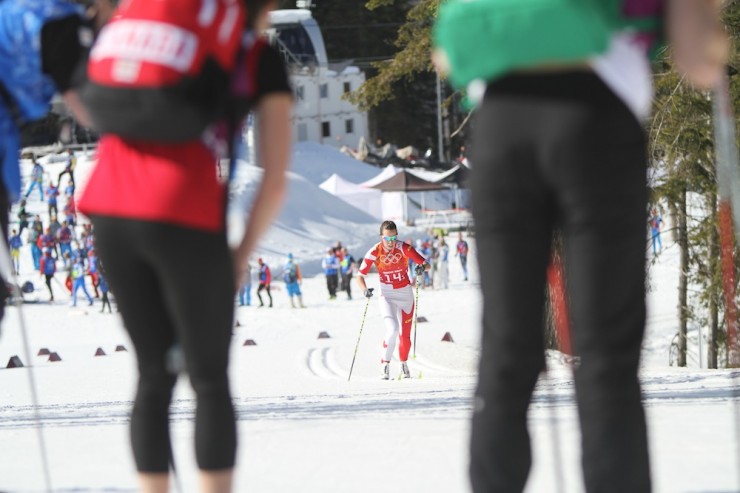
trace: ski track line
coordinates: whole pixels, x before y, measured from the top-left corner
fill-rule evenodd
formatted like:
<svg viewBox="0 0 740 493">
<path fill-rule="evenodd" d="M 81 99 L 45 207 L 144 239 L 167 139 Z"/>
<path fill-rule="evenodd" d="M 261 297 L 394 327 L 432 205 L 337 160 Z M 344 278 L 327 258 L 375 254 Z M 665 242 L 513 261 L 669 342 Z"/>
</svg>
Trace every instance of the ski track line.
<svg viewBox="0 0 740 493">
<path fill-rule="evenodd" d="M 327 347 L 323 353 L 323 361 L 327 369 L 335 375 L 336 377 L 344 380 L 348 373 L 348 369 L 344 369 L 338 365 L 337 360 L 334 356 L 334 348 Z"/>
<path fill-rule="evenodd" d="M 400 411 L 410 419 L 428 418 L 437 419 L 467 419 L 472 411 L 472 392 L 462 392 L 459 386 L 438 390 L 414 390 L 414 386 L 403 386 L 405 392 L 399 393 L 387 390 L 401 388 L 390 383 L 389 389 L 380 388 L 358 395 L 345 394 L 291 395 L 235 399 L 237 421 L 281 420 L 315 420 L 320 419 L 377 417 L 378 413 Z M 128 426 L 132 401 L 114 401 L 116 402 L 42 405 L 38 408 L 44 428 L 55 429 L 70 427 Z M 680 390 L 662 389 L 644 392 L 643 402 L 647 406 L 701 404 L 710 406 L 737 401 L 732 387 L 726 387 Z M 32 406 L 0 406 L 0 431 L 38 428 L 38 422 Z M 575 402 L 573 393 L 553 393 L 542 388 L 533 394 L 532 404 L 538 407 L 573 407 Z M 170 412 L 171 422 L 193 422 L 195 418 L 195 399 L 178 399 L 172 403 Z"/>
<path fill-rule="evenodd" d="M 338 367 L 333 363 L 334 359 L 329 356 L 333 352 L 331 347 L 326 347 L 322 348 L 310 348 L 306 360 L 309 371 L 318 378 L 327 379 L 334 379 L 345 378 L 339 371 Z"/>
</svg>

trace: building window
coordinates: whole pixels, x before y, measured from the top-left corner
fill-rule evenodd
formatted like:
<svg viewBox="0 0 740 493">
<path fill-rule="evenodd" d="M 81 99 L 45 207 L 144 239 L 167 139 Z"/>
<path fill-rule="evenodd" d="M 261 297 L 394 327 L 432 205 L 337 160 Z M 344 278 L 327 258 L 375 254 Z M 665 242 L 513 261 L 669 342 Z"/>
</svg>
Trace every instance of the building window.
<svg viewBox="0 0 740 493">
<path fill-rule="evenodd" d="M 330 122 L 326 121 L 322 123 L 322 137 L 326 138 L 331 136 L 331 129 Z"/>
<path fill-rule="evenodd" d="M 345 133 L 349 134 L 353 134 L 354 132 L 354 120 L 352 119 L 347 119 L 349 120 L 345 120 Z"/>
<path fill-rule="evenodd" d="M 351 92 L 351 83 L 349 82 L 344 82 L 343 85 L 343 93 L 346 94 L 350 92 Z"/>
<path fill-rule="evenodd" d="M 319 86 L 319 88 L 320 98 L 325 99 L 329 98 L 328 97 L 328 83 L 324 83 Z"/>
<path fill-rule="evenodd" d="M 295 95 L 297 100 L 300 101 L 304 101 L 305 97 L 304 90 L 304 86 L 297 86 L 295 89 Z"/>
<path fill-rule="evenodd" d="M 297 126 L 297 140 L 300 142 L 304 142 L 308 140 L 308 134 L 307 127 L 306 123 L 299 123 Z"/>
</svg>

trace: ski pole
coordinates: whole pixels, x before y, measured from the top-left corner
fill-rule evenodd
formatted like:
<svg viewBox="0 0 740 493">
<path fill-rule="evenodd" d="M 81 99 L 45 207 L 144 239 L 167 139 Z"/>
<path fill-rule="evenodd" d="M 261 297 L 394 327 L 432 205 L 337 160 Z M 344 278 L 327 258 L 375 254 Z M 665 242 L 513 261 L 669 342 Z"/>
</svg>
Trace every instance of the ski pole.
<svg viewBox="0 0 740 493">
<path fill-rule="evenodd" d="M 28 366 L 28 377 L 34 411 L 34 418 L 36 422 L 37 435 L 41 454 L 42 466 L 46 490 L 50 493 L 52 492 L 52 486 L 45 439 L 44 440 L 43 427 L 39 410 L 39 402 L 36 383 L 34 374 L 33 365 Z M 12 280 L 13 285 L 18 285 L 18 279 L 14 272 L 8 245 L 3 235 L 0 235 L 0 275 L 2 275 L 2 283 L 6 280 Z M 26 326 L 22 308 L 22 296 L 14 297 L 14 304 L 18 310 L 19 323 L 20 327 L 26 361 L 28 362 L 32 361 Z"/>
<path fill-rule="evenodd" d="M 413 327 L 414 335 L 413 346 L 414 350 L 413 354 L 413 358 L 416 359 L 417 322 L 418 308 L 419 292 L 420 280 L 418 275 L 416 281 L 415 295 L 414 314 L 414 320 Z"/>
<path fill-rule="evenodd" d="M 371 297 L 368 297 L 366 303 L 359 332 L 357 341 L 348 377 L 348 382 L 350 381 L 354 364 L 359 347 L 360 340 L 365 321 L 366 315 Z M 370 288 L 368 290 L 371 294 L 374 288 Z"/>
</svg>

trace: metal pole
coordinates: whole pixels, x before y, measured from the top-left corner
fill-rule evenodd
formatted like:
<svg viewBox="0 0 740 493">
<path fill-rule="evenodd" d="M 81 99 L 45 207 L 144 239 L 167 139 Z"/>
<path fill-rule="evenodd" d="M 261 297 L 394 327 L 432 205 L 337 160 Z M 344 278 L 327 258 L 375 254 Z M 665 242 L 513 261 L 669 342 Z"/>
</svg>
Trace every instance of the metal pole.
<svg viewBox="0 0 740 493">
<path fill-rule="evenodd" d="M 19 322 L 24 351 L 24 356 L 26 360 L 30 365 L 27 372 L 32 402 L 34 417 L 42 464 L 42 469 L 46 490 L 50 493 L 53 491 L 47 450 L 43 429 L 43 424 L 39 408 L 40 406 L 33 365 L 30 364 L 31 360 L 31 356 L 30 345 L 27 332 L 27 328 L 22 307 L 22 297 L 15 297 L 15 305 L 18 310 Z M 0 273 L 2 273 L 3 280 L 11 281 L 14 286 L 18 286 L 18 279 L 14 272 L 8 245 L 3 234 L 0 237 Z"/>
<path fill-rule="evenodd" d="M 356 345 L 351 365 L 348 376 L 348 382 L 350 381 L 356 357 L 359 347 L 362 331 L 364 327 L 367 312 L 371 297 L 367 297 L 367 299 L 364 311 Z M 372 292 L 375 288 L 369 288 L 368 291 Z"/>
<path fill-rule="evenodd" d="M 438 161 L 441 162 L 443 161 L 444 152 L 443 145 L 443 136 L 442 113 L 442 87 L 440 78 L 438 73 L 436 76 L 437 110 L 438 150 Z"/>
</svg>

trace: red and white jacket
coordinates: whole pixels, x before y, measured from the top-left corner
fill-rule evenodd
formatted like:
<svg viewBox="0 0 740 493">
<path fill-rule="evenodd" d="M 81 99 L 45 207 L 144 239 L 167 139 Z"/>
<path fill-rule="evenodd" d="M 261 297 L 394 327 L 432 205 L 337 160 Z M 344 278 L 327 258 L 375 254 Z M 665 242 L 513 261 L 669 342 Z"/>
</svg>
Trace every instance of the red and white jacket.
<svg viewBox="0 0 740 493">
<path fill-rule="evenodd" d="M 375 245 L 365 254 L 358 272 L 360 276 L 366 276 L 369 272 L 371 268 L 374 264 L 378 272 L 381 285 L 381 292 L 385 289 L 399 289 L 411 284 L 408 274 L 408 260 L 410 259 L 417 264 L 421 264 L 425 262 L 424 257 L 416 250 L 412 246 L 400 241 L 395 241 L 393 247 L 390 251 L 386 251 L 383 247 L 382 242 Z"/>
</svg>

